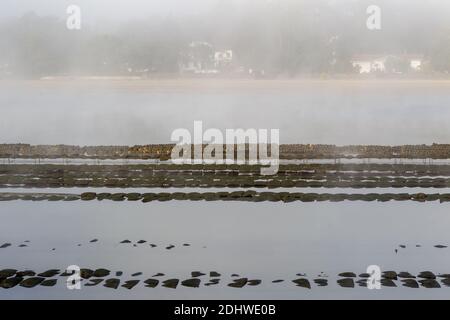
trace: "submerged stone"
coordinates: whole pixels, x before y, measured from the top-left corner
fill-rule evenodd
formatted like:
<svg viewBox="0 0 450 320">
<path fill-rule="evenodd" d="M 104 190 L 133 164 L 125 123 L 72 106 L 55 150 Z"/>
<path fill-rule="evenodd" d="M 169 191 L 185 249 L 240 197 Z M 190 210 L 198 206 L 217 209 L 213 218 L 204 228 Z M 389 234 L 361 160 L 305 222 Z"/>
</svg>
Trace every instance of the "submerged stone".
<svg viewBox="0 0 450 320">
<path fill-rule="evenodd" d="M 256 286 L 261 284 L 262 282 L 262 281 L 258 279 L 253 279 L 255 280 L 248 280 L 247 285 L 252 286 Z"/>
<path fill-rule="evenodd" d="M 48 287 L 52 287 L 56 285 L 57 283 L 57 279 L 48 279 L 43 281 L 39 284 L 42 286 Z"/>
<path fill-rule="evenodd" d="M 93 274 L 94 277 L 98 278 L 102 278 L 108 276 L 109 276 L 110 272 L 110 270 L 99 268 L 101 269 L 96 269 Z"/>
<path fill-rule="evenodd" d="M 59 274 L 60 272 L 60 270 L 56 269 L 52 269 L 48 270 L 37 275 L 40 277 L 48 278 L 53 277 Z"/>
<path fill-rule="evenodd" d="M 341 287 L 348 288 L 354 288 L 354 280 L 351 278 L 343 278 L 345 279 L 341 279 L 337 280 L 337 282 Z"/>
<path fill-rule="evenodd" d="M 419 285 L 416 280 L 412 279 L 403 279 L 405 280 L 401 280 L 403 284 L 403 286 L 410 288 L 419 288 Z"/>
<path fill-rule="evenodd" d="M 412 279 L 416 278 L 416 277 L 408 272 L 400 272 L 398 275 L 399 278 Z"/>
<path fill-rule="evenodd" d="M 424 272 L 420 272 L 418 276 L 419 278 L 430 279 L 436 279 L 436 278 L 435 274 L 429 271 L 422 271 Z"/>
<path fill-rule="evenodd" d="M 210 273 L 210 277 L 220 277 L 221 275 L 221 274 L 215 271 L 211 271 Z"/>
<path fill-rule="evenodd" d="M 38 285 L 44 281 L 46 279 L 42 277 L 32 277 L 30 278 L 24 279 L 20 284 L 21 287 L 28 288 L 32 288 Z"/>
<path fill-rule="evenodd" d="M 0 246 L 0 249 L 3 249 L 8 247 L 11 246 L 11 243 L 4 243 L 4 244 Z"/>
<path fill-rule="evenodd" d="M 120 284 L 120 280 L 119 279 L 111 278 L 106 280 L 103 286 L 109 288 L 116 289 L 118 288 Z"/>
<path fill-rule="evenodd" d="M 99 284 L 105 280 L 103 279 L 90 279 L 88 283 L 87 283 L 84 285 L 89 287 L 91 286 L 95 286 Z"/>
<path fill-rule="evenodd" d="M 201 280 L 197 278 L 192 278 L 194 279 L 190 279 L 182 281 L 181 284 L 186 287 L 198 288 L 200 284 Z"/>
<path fill-rule="evenodd" d="M 339 274 L 340 277 L 351 278 L 355 278 L 356 276 L 356 274 L 352 272 L 344 272 Z"/>
<path fill-rule="evenodd" d="M 129 280 L 124 282 L 126 283 L 121 286 L 123 287 L 130 290 L 136 286 L 140 281 L 141 280 Z"/>
<path fill-rule="evenodd" d="M 191 271 L 191 276 L 194 278 L 206 275 L 206 274 L 199 271 L 193 271 L 192 273 Z"/>
<path fill-rule="evenodd" d="M 16 275 L 17 271 L 16 269 L 2 269 L 4 270 L 0 270 L 0 278 L 8 278 L 13 276 Z"/>
<path fill-rule="evenodd" d="M 385 271 L 382 273 L 382 277 L 386 279 L 397 280 L 397 276 L 398 276 L 396 272 L 394 271 Z"/>
<path fill-rule="evenodd" d="M 81 268 L 83 269 L 80 269 L 80 277 L 84 279 L 88 279 L 92 277 L 94 273 L 94 270 L 89 269 L 85 268 Z"/>
<path fill-rule="evenodd" d="M 321 278 L 323 279 L 314 279 L 314 283 L 316 283 L 319 287 L 323 287 L 328 285 L 328 281 L 329 280 L 325 279 Z"/>
<path fill-rule="evenodd" d="M 179 283 L 179 279 L 169 279 L 167 280 L 166 280 L 162 282 L 163 284 L 162 286 L 167 288 L 176 289 Z"/>
<path fill-rule="evenodd" d="M 148 279 L 143 282 L 146 284 L 146 287 L 153 288 L 154 288 L 159 284 L 159 280 L 155 279 Z"/>
<path fill-rule="evenodd" d="M 309 280 L 305 278 L 301 278 L 291 281 L 297 285 L 297 286 L 309 289 L 311 289 L 311 286 Z"/>
<path fill-rule="evenodd" d="M 229 287 L 237 288 L 241 288 L 245 286 L 247 284 L 248 280 L 247 278 L 239 278 L 241 279 L 237 279 L 233 280 L 233 282 L 228 284 Z"/>
<path fill-rule="evenodd" d="M 381 279 L 381 285 L 387 287 L 397 287 L 397 286 L 393 280 L 392 279 L 384 278 L 385 279 Z"/>
<path fill-rule="evenodd" d="M 425 279 L 423 280 L 419 280 L 419 282 L 423 287 L 428 288 L 439 288 L 441 287 L 437 281 L 433 279 Z"/>
<path fill-rule="evenodd" d="M 23 277 L 12 277 L 10 278 L 5 279 L 2 281 L 0 281 L 0 287 L 6 289 L 14 288 L 14 287 L 18 285 L 23 281 Z"/>
</svg>

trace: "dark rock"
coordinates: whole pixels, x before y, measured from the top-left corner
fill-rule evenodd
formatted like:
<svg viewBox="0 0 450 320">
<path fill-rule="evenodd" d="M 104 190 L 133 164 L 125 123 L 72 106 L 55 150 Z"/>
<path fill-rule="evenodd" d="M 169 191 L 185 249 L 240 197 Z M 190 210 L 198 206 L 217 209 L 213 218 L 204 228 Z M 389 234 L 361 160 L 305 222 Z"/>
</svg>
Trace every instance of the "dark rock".
<svg viewBox="0 0 450 320">
<path fill-rule="evenodd" d="M 4 244 L 0 246 L 0 249 L 3 249 L 8 247 L 11 246 L 11 243 L 4 243 Z"/>
<path fill-rule="evenodd" d="M 17 271 L 16 269 L 2 269 L 4 270 L 0 270 L 0 278 L 8 278 L 13 276 L 16 275 Z"/>
<path fill-rule="evenodd" d="M 56 285 L 57 283 L 57 279 L 47 279 L 43 281 L 42 281 L 40 285 L 43 286 L 48 287 L 52 287 Z"/>
<path fill-rule="evenodd" d="M 28 247 L 27 245 L 23 244 L 22 244 L 17 247 L 21 248 Z"/>
<path fill-rule="evenodd" d="M 181 284 L 184 286 L 194 288 L 198 288 L 200 284 L 201 280 L 197 278 L 193 278 L 195 279 L 190 279 L 182 281 Z"/>
<path fill-rule="evenodd" d="M 99 284 L 105 280 L 103 279 L 90 279 L 88 283 L 87 283 L 84 285 L 89 287 L 91 286 L 95 286 Z"/>
<path fill-rule="evenodd" d="M 140 272 L 138 272 L 133 274 L 132 273 L 132 277 L 136 277 L 141 275 L 144 273 Z"/>
<path fill-rule="evenodd" d="M 153 248 L 157 247 L 157 245 L 155 244 L 151 244 L 149 245 Z"/>
<path fill-rule="evenodd" d="M 127 244 L 132 242 L 131 241 L 127 239 L 128 240 L 124 240 L 119 243 L 123 244 Z"/>
<path fill-rule="evenodd" d="M 429 271 L 422 271 L 424 272 L 420 272 L 418 276 L 419 278 L 430 279 L 436 279 L 436 278 L 435 274 Z"/>
<path fill-rule="evenodd" d="M 231 283 L 227 285 L 230 287 L 237 288 L 241 288 L 243 287 L 247 284 L 248 280 L 247 278 L 239 278 L 241 279 L 236 279 Z"/>
<path fill-rule="evenodd" d="M 0 281 L 0 287 L 6 289 L 14 288 L 14 287 L 18 285 L 23 281 L 23 277 L 12 277 L 10 278 L 5 279 L 2 281 Z"/>
<path fill-rule="evenodd" d="M 108 276 L 109 276 L 110 272 L 110 270 L 99 268 L 101 269 L 96 269 L 93 274 L 92 276 L 98 278 L 102 278 Z"/>
<path fill-rule="evenodd" d="M 314 279 L 314 282 L 320 287 L 327 286 L 328 284 L 328 280 L 326 279 Z"/>
<path fill-rule="evenodd" d="M 96 193 L 92 192 L 85 192 L 87 193 L 82 193 L 81 196 L 81 200 L 86 201 L 88 201 L 96 199 Z"/>
<path fill-rule="evenodd" d="M 17 273 L 16 275 L 19 277 L 31 277 L 36 275 L 36 273 L 34 271 L 30 270 L 26 270 L 18 272 Z"/>
<path fill-rule="evenodd" d="M 406 245 L 399 245 L 399 247 L 404 249 L 405 247 L 406 249 Z"/>
<path fill-rule="evenodd" d="M 148 242 L 145 240 L 140 240 L 136 243 L 141 244 Z"/>
<path fill-rule="evenodd" d="M 397 280 L 397 276 L 398 276 L 396 272 L 394 271 L 385 271 L 382 273 L 382 277 L 386 279 L 395 280 Z"/>
<path fill-rule="evenodd" d="M 343 278 L 345 279 L 341 279 L 337 280 L 337 282 L 341 287 L 348 288 L 354 288 L 354 280 L 351 278 Z"/>
<path fill-rule="evenodd" d="M 154 277 L 160 277 L 166 275 L 163 273 L 158 273 L 154 275 L 152 276 Z"/>
<path fill-rule="evenodd" d="M 276 279 L 278 280 L 273 280 L 272 283 L 280 283 L 285 281 L 281 279 Z"/>
<path fill-rule="evenodd" d="M 155 279 L 147 279 L 147 280 L 143 282 L 146 284 L 146 287 L 153 288 L 154 288 L 159 284 L 159 280 Z"/>
<path fill-rule="evenodd" d="M 109 288 L 116 289 L 118 288 L 120 284 L 120 280 L 119 279 L 111 278 L 106 280 L 103 286 Z"/>
<path fill-rule="evenodd" d="M 92 243 L 98 242 L 98 239 L 94 239 L 89 242 Z"/>
<path fill-rule="evenodd" d="M 94 273 L 94 270 L 89 269 L 85 268 L 81 268 L 83 269 L 80 269 L 80 274 L 81 278 L 86 279 L 88 279 L 92 277 Z"/>
<path fill-rule="evenodd" d="M 367 287 L 367 284 L 369 279 L 365 278 L 363 279 L 357 280 L 356 283 L 361 287 Z"/>
<path fill-rule="evenodd" d="M 352 272 L 344 272 L 339 274 L 340 277 L 349 278 L 355 278 L 356 276 L 356 274 Z"/>
<path fill-rule="evenodd" d="M 44 281 L 46 279 L 42 277 L 32 277 L 30 278 L 24 279 L 20 284 L 21 287 L 28 288 L 32 288 L 38 285 Z"/>
<path fill-rule="evenodd" d="M 221 274 L 215 271 L 211 271 L 210 273 L 210 277 L 220 277 L 221 275 Z"/>
<path fill-rule="evenodd" d="M 174 248 L 176 246 L 172 245 L 168 245 L 170 246 L 166 247 L 167 250 L 170 250 Z"/>
<path fill-rule="evenodd" d="M 190 244 L 186 243 L 184 243 L 183 246 L 190 246 Z"/>
<path fill-rule="evenodd" d="M 370 276 L 371 275 L 367 273 L 363 273 L 358 276 L 361 278 L 369 278 Z"/>
<path fill-rule="evenodd" d="M 237 274 L 232 274 L 231 277 L 239 277 L 239 275 Z"/>
<path fill-rule="evenodd" d="M 251 286 L 255 286 L 260 285 L 262 281 L 258 279 L 253 279 L 255 280 L 248 280 L 247 285 Z"/>
<path fill-rule="evenodd" d="M 130 281 L 126 281 L 122 286 L 123 287 L 130 290 L 136 286 L 140 281 L 141 280 L 128 280 Z"/>
<path fill-rule="evenodd" d="M 404 284 L 402 285 L 409 288 L 419 288 L 419 285 L 416 280 L 412 279 L 404 279 L 406 280 L 402 280 L 400 281 Z"/>
<path fill-rule="evenodd" d="M 423 280 L 419 280 L 419 282 L 423 287 L 428 288 L 439 288 L 441 287 L 437 281 L 433 279 L 425 279 Z"/>
<path fill-rule="evenodd" d="M 447 246 L 443 245 L 436 245 L 433 247 L 440 249 L 447 248 Z"/>
<path fill-rule="evenodd" d="M 60 270 L 56 269 L 52 269 L 48 270 L 42 273 L 38 274 L 38 277 L 42 277 L 47 278 L 53 277 L 59 274 L 60 272 Z"/>
<path fill-rule="evenodd" d="M 203 276 L 206 274 L 198 271 L 193 271 L 192 273 L 191 271 L 191 276 L 194 278 L 198 277 Z"/>
<path fill-rule="evenodd" d="M 445 278 L 441 280 L 442 284 L 443 284 L 448 287 L 450 287 L 450 278 Z"/>
<path fill-rule="evenodd" d="M 395 283 L 392 279 L 384 278 L 385 279 L 381 279 L 381 285 L 387 287 L 397 287 Z"/>
<path fill-rule="evenodd" d="M 305 288 L 311 289 L 311 286 L 309 280 L 305 278 L 301 278 L 291 281 L 294 282 L 297 286 Z"/>
<path fill-rule="evenodd" d="M 409 279 L 413 279 L 416 278 L 416 277 L 408 272 L 400 272 L 398 275 L 399 278 Z"/>
<path fill-rule="evenodd" d="M 178 287 L 179 280 L 177 279 L 169 279 L 162 282 L 163 283 L 162 286 L 167 288 L 176 289 L 177 285 Z"/>
<path fill-rule="evenodd" d="M 116 274 L 117 277 L 119 277 L 123 275 L 123 272 L 121 271 L 117 271 Z"/>
</svg>

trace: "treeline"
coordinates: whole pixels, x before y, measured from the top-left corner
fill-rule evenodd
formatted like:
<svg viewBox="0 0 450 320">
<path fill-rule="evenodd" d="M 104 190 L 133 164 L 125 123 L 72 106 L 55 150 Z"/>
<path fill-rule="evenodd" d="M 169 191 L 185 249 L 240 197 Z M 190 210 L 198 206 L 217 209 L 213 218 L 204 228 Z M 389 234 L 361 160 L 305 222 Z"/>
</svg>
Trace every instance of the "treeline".
<svg viewBox="0 0 450 320">
<path fill-rule="evenodd" d="M 442 1 L 433 0 L 421 3 L 402 0 L 392 1 L 384 0 L 376 1 L 382 9 L 382 30 L 371 31 L 366 28 L 367 13 L 365 9 L 375 1 L 282 0 L 284 1 L 250 1 L 238 9 L 229 1 L 223 1 L 213 10 L 203 14 L 160 17 L 149 17 L 144 21 L 131 21 L 108 28 L 94 28 L 88 23 L 84 23 L 81 30 L 71 31 L 66 28 L 65 16 L 55 17 L 39 16 L 31 12 L 21 17 L 0 22 L 0 75 L 14 77 L 39 77 L 49 75 L 122 75 L 138 72 L 161 74 L 166 73 L 173 74 L 179 71 L 180 58 L 193 40 L 209 42 L 216 50 L 233 49 L 233 64 L 244 69 L 263 70 L 269 73 L 287 75 L 327 73 L 350 73 L 355 71 L 351 63 L 352 56 L 358 54 L 423 54 L 428 62 L 424 67 L 424 72 L 450 73 L 450 7 Z"/>
</svg>

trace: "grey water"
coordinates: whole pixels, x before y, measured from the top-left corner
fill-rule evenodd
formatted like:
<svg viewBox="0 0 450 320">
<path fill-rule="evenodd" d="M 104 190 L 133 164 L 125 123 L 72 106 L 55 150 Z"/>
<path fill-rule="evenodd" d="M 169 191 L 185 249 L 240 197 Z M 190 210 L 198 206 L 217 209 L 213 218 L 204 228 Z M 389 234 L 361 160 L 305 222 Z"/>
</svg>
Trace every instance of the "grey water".
<svg viewBox="0 0 450 320">
<path fill-rule="evenodd" d="M 84 287 L 80 290 L 67 290 L 64 278 L 59 277 L 58 286 L 51 288 L 38 287 L 30 289 L 18 287 L 8 290 L 0 289 L 0 299 L 21 298 L 59 298 L 70 299 L 91 298 L 234 299 L 252 298 L 263 299 L 287 299 L 340 298 L 344 299 L 429 298 L 445 299 L 450 297 L 450 288 L 430 289 L 414 289 L 402 287 L 371 290 L 357 286 L 353 289 L 340 287 L 336 284 L 337 274 L 346 271 L 361 273 L 370 265 L 378 265 L 383 270 L 407 271 L 413 274 L 428 270 L 438 273 L 450 273 L 450 248 L 438 249 L 435 245 L 450 245 L 448 204 L 401 202 L 375 203 L 346 202 L 338 203 L 230 203 L 173 201 L 164 203 L 96 202 L 35 202 L 11 201 L 2 203 L 0 208 L 0 243 L 12 243 L 11 247 L 0 249 L 0 266 L 5 268 L 30 269 L 40 272 L 53 268 L 62 269 L 72 265 L 90 268 L 106 268 L 112 271 L 123 271 L 122 280 L 140 279 L 141 283 L 132 290 L 121 288 L 115 290 L 102 287 Z M 159 272 L 166 274 L 160 280 L 172 278 L 189 279 L 191 271 L 217 271 L 222 274 L 219 286 L 203 287 L 210 277 L 204 275 L 200 288 L 184 288 L 170 289 L 159 286 L 153 289 L 144 287 L 142 282 Z M 322 272 L 328 275 L 329 283 L 327 287 L 313 286 L 311 290 L 297 287 L 290 281 L 298 278 L 297 273 L 305 273 L 311 282 Z M 262 285 L 240 289 L 227 287 L 233 273 L 252 279 L 262 279 Z M 131 273 L 143 272 L 142 277 L 132 278 Z M 129 239 L 132 244 L 119 244 L 123 239 Z M 140 239 L 147 240 L 145 244 L 134 245 Z M 277 279 L 285 279 L 284 283 L 271 283 Z M 29 247 L 18 248 L 26 240 Z M 157 248 L 150 248 L 149 243 L 157 244 Z M 167 245 L 174 245 L 174 249 L 166 250 Z M 89 242 L 93 239 L 99 239 L 94 243 Z"/>
<path fill-rule="evenodd" d="M 56 81 L 0 82 L 0 142 L 7 143 L 98 145 L 127 145 L 157 143 L 170 143 L 171 132 L 178 128 L 186 128 L 192 132 L 194 120 L 202 120 L 205 128 L 217 128 L 221 130 L 237 128 L 269 128 L 280 129 L 280 143 L 316 143 L 345 145 L 352 144 L 379 144 L 386 145 L 448 143 L 450 139 L 450 81 L 368 80 L 364 81 L 312 80 L 273 81 L 241 80 L 230 81 L 215 80 L 85 81 Z"/>
</svg>

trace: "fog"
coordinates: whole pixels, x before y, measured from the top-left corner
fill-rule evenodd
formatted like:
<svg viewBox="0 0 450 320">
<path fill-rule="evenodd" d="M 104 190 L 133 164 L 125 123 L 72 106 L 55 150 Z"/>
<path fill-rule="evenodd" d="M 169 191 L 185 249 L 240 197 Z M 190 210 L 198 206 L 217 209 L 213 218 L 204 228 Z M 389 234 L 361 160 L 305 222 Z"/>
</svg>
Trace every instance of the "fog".
<svg viewBox="0 0 450 320">
<path fill-rule="evenodd" d="M 227 128 L 279 128 L 282 143 L 391 144 L 447 143 L 450 139 L 449 121 L 450 25 L 450 2 L 443 0 L 340 0 L 275 0 L 271 1 L 251 0 L 130 0 L 126 1 L 110 0 L 1 0 L 0 8 L 0 142 L 44 144 L 56 143 L 79 144 L 135 144 L 169 142 L 170 133 L 178 127 L 191 128 L 194 120 L 203 120 L 208 127 Z M 361 66 L 354 63 L 355 56 L 386 57 L 385 69 L 360 75 Z M 69 30 L 66 25 L 68 5 L 77 4 L 81 10 L 81 29 Z M 380 30 L 367 28 L 367 7 L 376 4 L 381 10 Z M 420 56 L 420 67 L 412 70 L 409 56 Z M 233 53 L 220 61 L 216 55 Z"/>
</svg>

